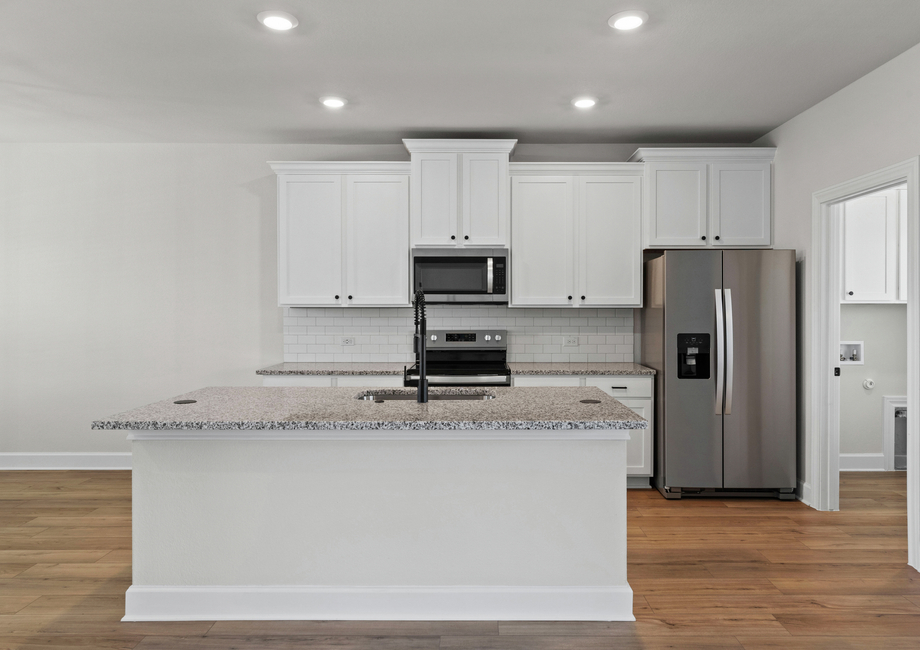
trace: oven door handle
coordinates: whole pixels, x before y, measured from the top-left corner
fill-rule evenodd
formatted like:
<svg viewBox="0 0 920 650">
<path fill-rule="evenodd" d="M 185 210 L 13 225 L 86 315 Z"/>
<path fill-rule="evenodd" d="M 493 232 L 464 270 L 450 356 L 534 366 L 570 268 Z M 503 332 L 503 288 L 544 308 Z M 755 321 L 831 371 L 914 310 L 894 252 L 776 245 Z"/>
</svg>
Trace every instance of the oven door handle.
<svg viewBox="0 0 920 650">
<path fill-rule="evenodd" d="M 506 383 L 510 384 L 510 377 L 506 375 L 480 375 L 470 376 L 448 375 L 427 375 L 427 379 L 430 385 L 437 384 L 472 384 L 495 383 Z M 417 376 L 409 375 L 410 379 L 417 380 Z"/>
</svg>

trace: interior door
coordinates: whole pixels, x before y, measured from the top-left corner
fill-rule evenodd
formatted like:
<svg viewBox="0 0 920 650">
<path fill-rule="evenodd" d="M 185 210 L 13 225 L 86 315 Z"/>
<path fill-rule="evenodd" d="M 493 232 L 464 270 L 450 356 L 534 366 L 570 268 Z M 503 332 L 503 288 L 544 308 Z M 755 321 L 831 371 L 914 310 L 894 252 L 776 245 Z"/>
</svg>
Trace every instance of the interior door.
<svg viewBox="0 0 920 650">
<path fill-rule="evenodd" d="M 795 256 L 792 250 L 724 251 L 723 281 L 726 298 L 726 368 L 725 413 L 723 418 L 724 488 L 796 488 L 795 311 Z"/>
</svg>

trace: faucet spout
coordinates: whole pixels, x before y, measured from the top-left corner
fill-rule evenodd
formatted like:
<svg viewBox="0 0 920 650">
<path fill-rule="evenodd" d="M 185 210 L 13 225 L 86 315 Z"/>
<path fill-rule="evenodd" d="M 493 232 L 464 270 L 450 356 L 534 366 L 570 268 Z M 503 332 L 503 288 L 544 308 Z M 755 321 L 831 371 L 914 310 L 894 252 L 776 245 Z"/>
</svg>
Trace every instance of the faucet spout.
<svg viewBox="0 0 920 650">
<path fill-rule="evenodd" d="M 425 299 L 424 292 L 419 288 L 415 294 L 415 302 L 416 346 L 418 357 L 419 377 L 418 382 L 417 403 L 428 403 L 428 398 L 427 362 L 426 355 L 427 329 L 427 320 L 425 308 Z"/>
</svg>

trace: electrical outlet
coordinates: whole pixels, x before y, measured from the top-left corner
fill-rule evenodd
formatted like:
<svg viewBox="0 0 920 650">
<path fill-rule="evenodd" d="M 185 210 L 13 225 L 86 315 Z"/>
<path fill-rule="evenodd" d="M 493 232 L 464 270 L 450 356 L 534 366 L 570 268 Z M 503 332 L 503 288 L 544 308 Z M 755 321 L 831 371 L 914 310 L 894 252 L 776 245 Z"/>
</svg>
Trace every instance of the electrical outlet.
<svg viewBox="0 0 920 650">
<path fill-rule="evenodd" d="M 579 336 L 565 336 L 563 346 L 579 346 Z"/>
<path fill-rule="evenodd" d="M 351 346 L 355 345 L 355 338 L 351 337 L 345 337 L 341 339 L 341 345 L 344 346 Z"/>
</svg>

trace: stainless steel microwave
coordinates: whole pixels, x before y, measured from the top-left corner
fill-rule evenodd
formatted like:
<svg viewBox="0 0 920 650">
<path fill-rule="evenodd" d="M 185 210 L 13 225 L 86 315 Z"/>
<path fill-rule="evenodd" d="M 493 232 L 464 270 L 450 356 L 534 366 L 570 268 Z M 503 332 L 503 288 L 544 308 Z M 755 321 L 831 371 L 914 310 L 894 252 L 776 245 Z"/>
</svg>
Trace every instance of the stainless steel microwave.
<svg viewBox="0 0 920 650">
<path fill-rule="evenodd" d="M 412 249 L 412 291 L 422 289 L 425 293 L 427 303 L 437 304 L 478 303 L 500 304 L 508 302 L 509 290 L 508 276 L 509 264 L 508 249 L 459 248 L 455 249 Z"/>
</svg>

